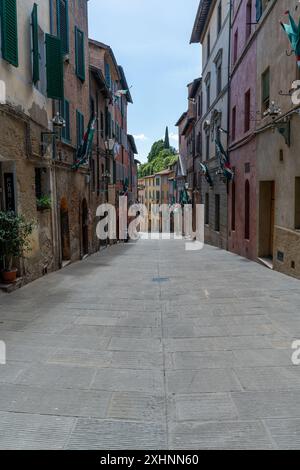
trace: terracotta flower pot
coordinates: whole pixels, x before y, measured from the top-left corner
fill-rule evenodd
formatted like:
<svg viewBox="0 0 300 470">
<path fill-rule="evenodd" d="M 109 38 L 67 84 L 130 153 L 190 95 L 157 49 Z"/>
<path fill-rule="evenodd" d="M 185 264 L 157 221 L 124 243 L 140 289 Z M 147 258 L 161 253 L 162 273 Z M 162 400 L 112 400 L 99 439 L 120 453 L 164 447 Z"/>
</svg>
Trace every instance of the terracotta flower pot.
<svg viewBox="0 0 300 470">
<path fill-rule="evenodd" d="M 10 271 L 2 271 L 2 279 L 5 284 L 10 284 L 15 282 L 17 277 L 17 269 L 14 269 Z"/>
</svg>

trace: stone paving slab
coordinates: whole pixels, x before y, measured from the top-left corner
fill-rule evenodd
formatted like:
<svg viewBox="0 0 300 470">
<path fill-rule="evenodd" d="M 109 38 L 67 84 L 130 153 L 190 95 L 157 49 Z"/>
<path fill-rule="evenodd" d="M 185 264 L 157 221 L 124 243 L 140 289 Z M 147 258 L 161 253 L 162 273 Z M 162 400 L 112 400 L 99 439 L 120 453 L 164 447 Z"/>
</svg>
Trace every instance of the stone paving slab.
<svg viewBox="0 0 300 470">
<path fill-rule="evenodd" d="M 31 449 L 48 449 L 55 450 L 63 449 L 69 437 L 75 422 L 74 418 L 70 418 L 54 416 L 48 416 L 25 413 L 8 413 L 0 412 L 0 449 L 4 450 Z"/>
<path fill-rule="evenodd" d="M 147 422 L 137 422 L 121 420 L 106 420 L 84 419 L 78 419 L 76 426 L 72 433 L 66 448 L 79 450 L 82 449 L 96 450 L 103 449 L 150 449 L 166 449 L 167 445 L 166 438 L 166 431 L 164 426 L 156 422 L 149 423 Z"/>
<path fill-rule="evenodd" d="M 169 417 L 171 421 L 178 422 L 199 421 L 197 422 L 212 421 L 221 421 L 238 419 L 239 414 L 230 393 L 203 393 L 197 394 L 176 395 L 172 398 L 170 398 L 169 405 Z"/>
<path fill-rule="evenodd" d="M 163 392 L 163 373 L 157 370 L 127 369 L 123 368 L 121 369 L 108 368 L 99 370 L 98 369 L 91 385 L 91 389 L 106 390 L 111 391 L 138 392 L 151 393 L 154 395 L 161 395 Z"/>
<path fill-rule="evenodd" d="M 278 449 L 285 450 L 299 450 L 300 446 L 300 419 L 269 419 L 265 421 L 265 422 L 274 442 L 275 442 Z"/>
<path fill-rule="evenodd" d="M 9 385 L 1 386 L 0 403 L 0 410 L 31 414 L 79 417 L 88 417 L 105 418 L 109 402 L 111 397 L 111 393 L 101 391 L 87 391 L 71 389 L 64 389 L 58 390 L 51 388 L 45 388 L 15 385 Z"/>
<path fill-rule="evenodd" d="M 141 421 L 159 422 L 164 423 L 165 421 L 165 401 L 164 396 L 137 393 L 135 392 L 127 393 L 129 392 L 114 392 L 108 408 L 107 417 L 115 419 L 123 419 Z"/>
<path fill-rule="evenodd" d="M 228 369 L 202 369 L 200 370 L 183 370 L 167 371 L 166 375 L 167 381 L 167 387 L 168 393 L 195 393 L 200 392 L 204 393 L 209 392 L 219 392 L 239 390 L 241 389 L 240 385 L 232 371 Z"/>
<path fill-rule="evenodd" d="M 171 427 L 170 432 L 171 437 L 170 444 L 170 449 L 205 449 L 209 450 L 216 449 L 236 450 L 255 449 L 272 449 L 273 445 L 263 423 L 256 421 L 217 421 L 215 422 L 187 423 L 179 423 Z"/>
<path fill-rule="evenodd" d="M 300 390 L 300 367 L 288 366 L 290 367 L 271 367 L 235 368 L 235 372 L 242 386 L 246 390 L 287 390 L 296 389 Z"/>
<path fill-rule="evenodd" d="M 300 418 L 300 395 L 299 390 L 290 391 L 286 390 L 284 392 L 280 391 L 269 390 L 267 391 L 232 392 L 231 395 L 241 419 L 249 419 L 280 418 Z"/>
<path fill-rule="evenodd" d="M 51 364 L 33 364 L 23 372 L 16 378 L 15 383 L 26 385 L 33 385 L 43 387 L 64 388 L 85 389 L 89 389 L 92 381 L 95 375 L 95 368 L 90 368 L 74 366 Z"/>
</svg>

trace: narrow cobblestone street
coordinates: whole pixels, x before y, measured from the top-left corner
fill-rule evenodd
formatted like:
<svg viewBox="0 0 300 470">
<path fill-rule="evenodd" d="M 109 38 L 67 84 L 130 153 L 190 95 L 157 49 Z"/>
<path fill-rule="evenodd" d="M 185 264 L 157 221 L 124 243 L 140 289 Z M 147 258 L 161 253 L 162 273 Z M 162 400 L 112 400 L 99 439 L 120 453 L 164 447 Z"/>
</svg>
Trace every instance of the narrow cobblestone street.
<svg viewBox="0 0 300 470">
<path fill-rule="evenodd" d="M 7 365 L 0 366 L 0 448 L 99 449 L 125 449 L 300 448 L 300 366 L 293 366 L 291 360 L 293 339 L 300 339 L 300 298 L 299 281 L 266 269 L 255 263 L 212 247 L 193 252 L 185 251 L 183 242 L 141 241 L 125 245 L 116 245 L 98 254 L 39 280 L 10 295 L 0 295 L 0 339 L 7 343 Z"/>
</svg>

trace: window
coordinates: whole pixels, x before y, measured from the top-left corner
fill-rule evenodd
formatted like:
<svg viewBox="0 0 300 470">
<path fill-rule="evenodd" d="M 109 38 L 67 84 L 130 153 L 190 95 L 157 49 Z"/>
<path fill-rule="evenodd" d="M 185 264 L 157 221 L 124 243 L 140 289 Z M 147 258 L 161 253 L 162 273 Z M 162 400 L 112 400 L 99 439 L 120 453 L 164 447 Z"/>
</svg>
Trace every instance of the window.
<svg viewBox="0 0 300 470">
<path fill-rule="evenodd" d="M 262 75 L 261 85 L 262 87 L 262 110 L 265 111 L 269 108 L 270 102 L 270 68 L 268 67 L 264 73 Z"/>
<path fill-rule="evenodd" d="M 60 113 L 63 118 L 64 118 L 65 122 L 65 126 L 62 130 L 62 139 L 65 141 L 70 142 L 70 105 L 68 101 L 64 99 L 64 100 L 60 102 Z"/>
<path fill-rule="evenodd" d="M 258 23 L 262 15 L 268 4 L 269 0 L 256 0 L 256 20 Z"/>
<path fill-rule="evenodd" d="M 69 31 L 68 8 L 68 0 L 57 0 L 57 35 L 61 40 L 61 48 L 62 52 L 65 56 L 69 51 Z"/>
<path fill-rule="evenodd" d="M 46 56 L 47 78 L 47 96 L 52 99 L 63 100 L 64 96 L 64 84 L 63 67 L 63 63 L 61 51 L 61 40 L 53 35 L 46 34 Z"/>
<path fill-rule="evenodd" d="M 43 195 L 42 190 L 42 168 L 35 168 L 35 191 L 36 199 L 40 199 Z"/>
<path fill-rule="evenodd" d="M 234 180 L 232 183 L 231 198 L 231 230 L 234 231 L 235 231 L 236 221 L 236 188 Z"/>
<path fill-rule="evenodd" d="M 84 118 L 83 114 L 79 111 L 77 109 L 76 114 L 76 124 L 77 144 L 77 148 L 79 148 L 82 142 L 82 141 L 84 134 Z"/>
<path fill-rule="evenodd" d="M 256 0 L 256 20 L 258 23 L 262 15 L 262 0 Z"/>
<path fill-rule="evenodd" d="M 160 181 L 159 178 L 156 178 L 156 186 L 159 186 L 160 185 Z"/>
<path fill-rule="evenodd" d="M 1 12 L 1 38 L 2 58 L 14 66 L 18 68 L 18 42 L 17 19 L 17 4 L 16 0 L 2 0 L 0 4 Z"/>
<path fill-rule="evenodd" d="M 85 79 L 85 57 L 84 46 L 85 48 L 84 41 L 84 34 L 79 28 L 75 27 L 75 45 L 76 67 L 76 74 L 80 80 L 84 81 Z"/>
<path fill-rule="evenodd" d="M 109 89 L 110 87 L 111 89 L 111 77 L 110 66 L 106 61 L 105 64 L 105 77 L 106 83 Z"/>
<path fill-rule="evenodd" d="M 249 180 L 246 180 L 245 185 L 245 239 L 248 240 L 250 239 L 250 187 Z"/>
<path fill-rule="evenodd" d="M 234 36 L 233 51 L 233 64 L 235 64 L 237 60 L 238 54 L 238 28 L 235 32 Z"/>
<path fill-rule="evenodd" d="M 208 61 L 210 54 L 210 32 L 208 32 L 207 37 L 207 61 Z"/>
<path fill-rule="evenodd" d="M 210 134 L 208 130 L 206 133 L 206 160 L 209 160 L 210 152 Z"/>
<path fill-rule="evenodd" d="M 203 108 L 202 110 L 203 102 L 203 96 L 202 92 L 201 92 L 198 97 L 198 118 L 201 118 L 202 116 Z"/>
<path fill-rule="evenodd" d="M 95 161 L 92 157 L 91 159 L 91 165 L 92 181 L 92 192 L 95 192 L 96 186 L 96 176 L 95 165 Z"/>
<path fill-rule="evenodd" d="M 295 180 L 295 228 L 296 230 L 300 230 L 300 177 L 296 177 Z"/>
<path fill-rule="evenodd" d="M 196 153 L 200 156 L 202 156 L 202 133 L 200 132 L 199 131 L 197 135 L 196 146 Z"/>
<path fill-rule="evenodd" d="M 39 63 L 40 59 L 39 48 L 39 42 L 38 19 L 38 15 L 37 4 L 34 4 L 31 17 L 32 40 L 32 79 L 34 84 L 35 84 L 39 81 L 40 77 L 40 70 Z"/>
<path fill-rule="evenodd" d="M 100 127 L 101 137 L 104 138 L 104 115 L 102 111 L 101 110 L 100 117 Z"/>
<path fill-rule="evenodd" d="M 246 7 L 246 41 L 247 41 L 251 34 L 252 28 L 252 0 L 248 0 Z"/>
<path fill-rule="evenodd" d="M 205 196 L 205 225 L 209 225 L 209 193 L 206 193 Z"/>
<path fill-rule="evenodd" d="M 217 96 L 221 93 L 222 89 L 222 63 L 220 60 L 217 64 L 216 72 L 217 78 L 217 84 L 216 82 L 217 90 Z"/>
<path fill-rule="evenodd" d="M 218 34 L 220 33 L 222 26 L 222 1 L 220 1 L 218 7 L 218 15 L 217 26 L 217 30 Z"/>
<path fill-rule="evenodd" d="M 232 110 L 232 131 L 231 138 L 233 142 L 236 138 L 236 106 L 234 106 Z"/>
<path fill-rule="evenodd" d="M 211 88 L 210 73 L 209 73 L 206 79 L 206 107 L 207 111 L 209 110 L 210 106 L 210 94 Z"/>
<path fill-rule="evenodd" d="M 220 230 L 220 196 L 221 195 L 217 194 L 215 196 L 215 231 L 219 232 Z"/>
<path fill-rule="evenodd" d="M 250 127 L 250 111 L 251 97 L 251 93 L 249 89 L 245 94 L 244 103 L 245 114 L 244 119 L 244 130 L 245 132 L 249 131 Z"/>
</svg>

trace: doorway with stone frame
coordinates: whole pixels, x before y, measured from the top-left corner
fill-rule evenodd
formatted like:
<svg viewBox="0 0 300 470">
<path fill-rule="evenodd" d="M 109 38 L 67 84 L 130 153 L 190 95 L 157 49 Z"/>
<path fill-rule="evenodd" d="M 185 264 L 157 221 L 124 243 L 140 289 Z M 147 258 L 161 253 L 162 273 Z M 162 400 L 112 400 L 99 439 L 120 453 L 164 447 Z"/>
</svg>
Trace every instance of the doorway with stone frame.
<svg viewBox="0 0 300 470">
<path fill-rule="evenodd" d="M 261 261 L 269 267 L 273 267 L 274 245 L 275 208 L 275 181 L 260 181 L 259 186 L 259 237 L 258 256 Z"/>
</svg>

